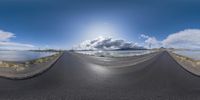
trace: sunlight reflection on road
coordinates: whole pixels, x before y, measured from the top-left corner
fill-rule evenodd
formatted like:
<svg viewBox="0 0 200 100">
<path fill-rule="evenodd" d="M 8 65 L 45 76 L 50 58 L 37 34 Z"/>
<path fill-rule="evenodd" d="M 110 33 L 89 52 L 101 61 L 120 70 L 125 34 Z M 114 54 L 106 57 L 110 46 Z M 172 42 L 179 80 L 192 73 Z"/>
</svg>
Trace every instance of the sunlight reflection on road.
<svg viewBox="0 0 200 100">
<path fill-rule="evenodd" d="M 107 68 L 96 64 L 90 64 L 92 63 L 88 64 L 88 65 L 90 68 L 92 70 L 99 74 L 103 74 L 103 75 L 111 73 L 109 72 L 111 71 Z"/>
</svg>

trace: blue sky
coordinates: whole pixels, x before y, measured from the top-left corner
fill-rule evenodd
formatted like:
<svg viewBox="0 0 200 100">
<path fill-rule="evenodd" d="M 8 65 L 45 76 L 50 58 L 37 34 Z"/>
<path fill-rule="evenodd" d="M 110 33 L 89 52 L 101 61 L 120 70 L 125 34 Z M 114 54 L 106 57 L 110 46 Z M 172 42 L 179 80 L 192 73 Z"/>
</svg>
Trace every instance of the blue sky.
<svg viewBox="0 0 200 100">
<path fill-rule="evenodd" d="M 197 0 L 183 1 L 185 0 L 171 0 L 167 1 L 153 0 L 149 1 L 143 0 L 53 0 L 0 0 L 0 30 L 4 32 L 8 32 L 12 33 L 15 37 L 8 37 L 9 39 L 0 41 L 0 43 L 3 42 L 5 47 L 10 47 L 5 44 L 12 44 L 15 48 L 26 48 L 28 44 L 28 48 L 59 48 L 68 49 L 82 41 L 95 38 L 99 36 L 109 36 L 122 39 L 142 45 L 149 42 L 148 39 L 151 38 L 155 39 L 154 43 L 158 45 L 165 40 L 168 39 L 168 41 L 175 40 L 172 36 L 169 40 L 168 37 L 173 34 L 179 33 L 183 36 L 190 34 L 197 34 L 196 38 L 200 33 L 198 29 L 200 29 L 200 2 Z M 179 43 L 182 41 L 187 42 L 187 41 L 191 42 L 191 40 L 186 40 L 180 39 L 180 41 L 175 41 L 175 44 Z M 142 37 L 141 38 L 141 34 L 146 35 L 146 38 Z M 192 47 L 198 47 L 199 43 Z M 192 41 L 192 45 L 193 43 L 199 41 Z M 21 44 L 19 45 L 15 46 L 15 44 Z M 182 31 L 186 30 L 185 33 Z"/>
</svg>

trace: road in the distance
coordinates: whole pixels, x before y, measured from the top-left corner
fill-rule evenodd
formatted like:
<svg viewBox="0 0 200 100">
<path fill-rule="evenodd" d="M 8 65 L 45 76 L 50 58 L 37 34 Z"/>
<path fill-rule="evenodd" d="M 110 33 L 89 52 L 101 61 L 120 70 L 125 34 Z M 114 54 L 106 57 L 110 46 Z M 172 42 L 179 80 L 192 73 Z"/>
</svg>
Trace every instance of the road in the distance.
<svg viewBox="0 0 200 100">
<path fill-rule="evenodd" d="M 0 100 L 200 100 L 200 77 L 195 76 L 185 70 L 173 60 L 167 52 L 164 52 L 159 55 L 153 63 L 147 65 L 143 64 L 140 64 L 136 66 L 124 67 L 126 68 L 107 69 L 104 67 L 88 64 L 80 56 L 76 56 L 70 53 L 66 52 L 61 58 L 50 70 L 39 76 L 26 80 L 17 80 L 0 79 Z"/>
</svg>

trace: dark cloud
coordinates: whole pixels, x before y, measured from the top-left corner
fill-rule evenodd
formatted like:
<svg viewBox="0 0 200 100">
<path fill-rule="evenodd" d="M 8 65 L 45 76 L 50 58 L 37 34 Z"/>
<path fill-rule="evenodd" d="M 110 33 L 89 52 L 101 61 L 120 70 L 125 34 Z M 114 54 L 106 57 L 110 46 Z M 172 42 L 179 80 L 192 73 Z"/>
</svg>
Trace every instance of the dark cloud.
<svg viewBox="0 0 200 100">
<path fill-rule="evenodd" d="M 98 38 L 97 38 L 93 40 L 88 40 L 83 42 L 77 46 L 76 46 L 72 49 L 79 50 L 109 50 L 124 49 L 143 49 L 143 47 L 137 45 L 137 43 L 133 43 L 127 42 L 123 40 L 116 40 L 112 38 L 108 38 L 100 37 Z"/>
</svg>

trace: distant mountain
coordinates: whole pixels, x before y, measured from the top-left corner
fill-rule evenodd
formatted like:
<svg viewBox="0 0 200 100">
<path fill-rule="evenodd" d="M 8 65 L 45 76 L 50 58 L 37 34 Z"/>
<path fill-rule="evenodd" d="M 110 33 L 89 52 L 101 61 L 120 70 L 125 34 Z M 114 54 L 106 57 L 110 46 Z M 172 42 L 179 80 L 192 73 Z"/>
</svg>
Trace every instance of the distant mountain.
<svg viewBox="0 0 200 100">
<path fill-rule="evenodd" d="M 110 38 L 98 37 L 98 38 L 91 40 L 87 40 L 83 42 L 78 45 L 73 47 L 73 50 L 142 50 L 147 49 L 143 47 L 138 45 L 137 43 L 125 42 L 127 41 L 116 39 Z"/>
<path fill-rule="evenodd" d="M 118 50 L 146 50 L 148 49 L 141 47 L 137 47 L 139 48 L 127 48 L 115 49 Z"/>
</svg>

